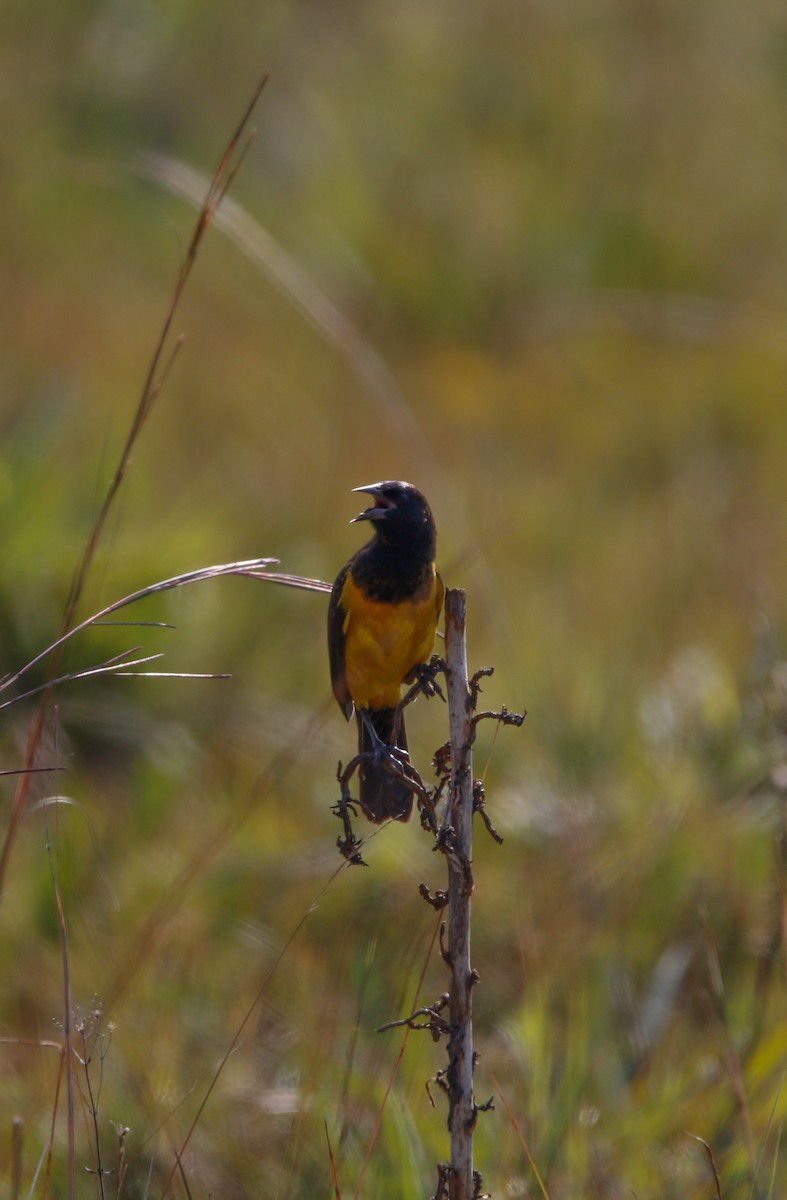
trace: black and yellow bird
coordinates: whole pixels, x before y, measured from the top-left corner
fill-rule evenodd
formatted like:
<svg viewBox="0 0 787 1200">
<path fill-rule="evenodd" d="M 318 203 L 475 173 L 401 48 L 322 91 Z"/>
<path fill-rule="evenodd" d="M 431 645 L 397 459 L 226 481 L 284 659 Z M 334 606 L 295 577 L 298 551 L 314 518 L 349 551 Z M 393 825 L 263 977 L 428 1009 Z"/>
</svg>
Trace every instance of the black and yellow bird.
<svg viewBox="0 0 787 1200">
<path fill-rule="evenodd" d="M 378 824 L 388 818 L 407 820 L 412 812 L 413 792 L 390 769 L 391 748 L 408 752 L 403 716 L 399 708 L 402 684 L 413 679 L 417 667 L 430 659 L 445 591 L 435 565 L 436 527 L 427 500 L 413 485 L 402 481 L 385 481 L 353 490 L 371 495 L 375 503 L 353 520 L 372 522 L 374 535 L 344 566 L 333 585 L 328 614 L 328 643 L 333 692 L 348 722 L 355 709 L 359 735 L 359 752 L 365 756 L 359 767 L 361 808 L 369 819 Z"/>
</svg>

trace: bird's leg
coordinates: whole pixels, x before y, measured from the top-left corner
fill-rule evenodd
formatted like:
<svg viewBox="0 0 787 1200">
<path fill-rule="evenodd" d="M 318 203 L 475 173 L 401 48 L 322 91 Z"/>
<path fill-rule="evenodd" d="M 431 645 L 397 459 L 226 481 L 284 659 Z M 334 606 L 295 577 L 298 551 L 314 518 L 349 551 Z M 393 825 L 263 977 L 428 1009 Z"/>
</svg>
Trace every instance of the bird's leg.
<svg viewBox="0 0 787 1200">
<path fill-rule="evenodd" d="M 372 749 L 361 751 L 344 772 L 347 777 L 356 769 L 363 771 L 363 764 L 371 761 L 376 766 L 382 765 L 387 772 L 409 787 L 418 801 L 419 809 L 426 814 L 427 825 L 436 832 L 436 825 L 432 792 L 426 786 L 420 775 L 411 762 L 408 751 L 394 744 L 389 744 L 381 738 L 374 727 L 369 711 L 363 708 L 358 708 L 360 715 L 371 742 Z M 402 715 L 400 706 L 397 711 L 393 732 L 394 743 L 398 735 Z M 350 850 L 355 851 L 356 845 L 348 842 Z"/>
<path fill-rule="evenodd" d="M 391 775 L 401 776 L 408 773 L 410 768 L 410 757 L 407 750 L 403 750 L 395 744 L 398 736 L 398 724 L 394 725 L 394 737 L 391 744 L 383 741 L 373 724 L 370 712 L 365 708 L 359 708 L 359 712 L 363 721 L 372 744 L 372 750 L 366 750 L 362 757 L 367 756 L 378 767 L 382 764 L 388 769 Z M 401 721 L 401 713 L 397 718 Z"/>
<path fill-rule="evenodd" d="M 363 722 L 372 744 L 372 748 L 371 753 L 376 764 L 382 759 L 389 748 L 387 746 L 378 735 L 368 710 L 360 707 L 359 711 Z"/>
<path fill-rule="evenodd" d="M 372 745 L 372 750 L 366 752 L 372 756 L 373 763 L 383 762 L 384 758 L 395 758 L 396 761 L 409 762 L 410 758 L 406 750 L 399 750 L 398 745 L 391 745 L 383 741 L 373 724 L 370 714 L 366 708 L 359 708 L 361 719 L 366 727 L 366 731 L 370 737 Z"/>
</svg>

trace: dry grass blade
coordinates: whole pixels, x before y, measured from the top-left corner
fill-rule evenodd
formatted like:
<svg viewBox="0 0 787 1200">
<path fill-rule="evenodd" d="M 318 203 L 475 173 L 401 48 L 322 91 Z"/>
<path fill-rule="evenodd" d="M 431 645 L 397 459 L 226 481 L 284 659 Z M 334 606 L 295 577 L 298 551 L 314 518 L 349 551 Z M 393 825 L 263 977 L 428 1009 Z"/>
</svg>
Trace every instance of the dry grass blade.
<svg viewBox="0 0 787 1200">
<path fill-rule="evenodd" d="M 237 166 L 233 166 L 233 161 L 267 79 L 263 76 L 241 121 L 224 149 L 219 163 L 203 194 L 196 224 L 173 291 L 157 343 L 154 349 L 141 394 L 117 468 L 110 484 L 74 578 L 64 614 L 63 627 L 68 627 L 72 620 L 109 513 L 129 467 L 132 451 L 157 396 L 182 343 L 178 341 L 161 377 L 159 372 L 176 310 L 193 267 L 201 243 L 234 176 Z M 240 157 L 246 153 L 244 144 Z"/>
<path fill-rule="evenodd" d="M 104 618 L 144 598 L 198 582 L 229 576 L 265 578 L 262 569 L 279 561 L 272 558 L 262 558 L 212 566 L 180 574 L 144 587 L 113 603 L 65 632 L 51 645 L 13 674 L 5 677 L 0 683 L 0 693 L 10 688 L 33 667 L 51 655 L 58 657 L 64 644 L 79 633 L 90 627 L 104 624 Z M 39 694 L 48 695 L 53 688 L 66 682 L 107 674 L 123 677 L 141 675 L 159 678 L 226 678 L 226 675 L 210 673 L 131 671 L 130 668 L 160 659 L 162 654 L 154 654 L 135 659 L 128 658 L 140 648 L 136 647 L 128 650 L 94 667 L 82 669 L 56 677 L 51 671 L 45 683 L 0 702 L 1 710 Z M 16 824 L 17 806 L 13 810 L 0 865 L 0 896 L 6 867 L 16 830 L 24 808 L 20 809 Z M 26 779 L 29 774 L 62 769 L 58 767 L 35 767 L 27 766 L 0 774 L 21 774 Z M 43 711 L 40 707 L 33 728 L 40 737 L 39 722 L 43 722 Z M 282 582 L 287 578 L 281 575 L 276 582 Z M 28 756 L 32 753 L 28 743 Z M 24 797 L 26 807 L 26 791 Z"/>
<path fill-rule="evenodd" d="M 334 1191 L 335 1200 L 341 1200 L 341 1193 L 339 1185 L 336 1164 L 327 1124 L 327 1120 L 324 1124 L 326 1140 L 328 1149 L 329 1160 Z"/>
<path fill-rule="evenodd" d="M 231 199 L 225 202 L 216 217 L 216 226 L 225 233 L 307 320 L 310 325 L 338 348 L 377 405 L 381 417 L 406 444 L 410 454 L 420 455 L 419 471 L 432 477 L 440 470 L 408 401 L 382 357 L 345 313 L 320 289 L 303 269 L 245 209 Z M 150 154 L 141 159 L 140 170 L 143 175 L 194 205 L 198 205 L 205 191 L 206 179 L 199 171 L 187 164 L 164 155 Z"/>
<path fill-rule="evenodd" d="M 782 1075 L 771 1109 L 767 1126 L 751 1183 L 747 1200 L 754 1200 L 757 1190 L 757 1181 L 761 1170 L 766 1148 L 780 1103 L 780 1098 L 784 1083 L 784 1075 Z M 781 1124 L 778 1133 L 776 1158 L 778 1158 L 778 1146 L 781 1140 Z"/>
<path fill-rule="evenodd" d="M 775 1184 L 777 1171 L 778 1167 L 783 1129 L 783 1122 L 780 1122 L 778 1132 L 774 1154 L 769 1187 L 767 1195 L 767 1200 L 773 1200 L 775 1193 Z"/>
<path fill-rule="evenodd" d="M 348 868 L 349 864 L 343 861 L 333 872 L 323 885 L 312 903 L 305 909 L 289 935 L 265 976 L 259 988 L 238 1025 L 232 1038 L 211 1079 L 181 1146 L 175 1153 L 176 1161 L 172 1166 L 161 1194 L 161 1200 L 165 1199 L 171 1188 L 176 1174 L 193 1135 L 211 1096 L 229 1059 L 233 1055 L 248 1024 L 267 991 L 274 976 L 293 943 L 312 914 L 316 911 L 326 894 L 342 871 Z"/>
<path fill-rule="evenodd" d="M 0 1044 L 29 1047 L 34 1048 L 50 1048 L 55 1049 L 62 1054 L 62 1047 L 61 1043 L 50 1039 L 41 1039 L 10 1036 L 2 1035 L 0 1038 Z"/>
<path fill-rule="evenodd" d="M 490 1070 L 489 1075 L 502 1104 L 510 1123 L 520 1142 L 544 1200 L 549 1200 L 549 1195 L 532 1155 L 523 1133 L 494 1074 Z"/>
<path fill-rule="evenodd" d="M 128 669 L 164 658 L 163 652 L 152 654 L 136 659 L 130 659 L 125 656 L 135 651 L 126 651 L 119 657 L 120 661 L 108 661 L 89 668 L 80 669 L 57 677 L 1 703 L 0 710 L 21 702 L 47 689 L 56 687 L 64 683 L 110 674 L 123 678 L 132 677 L 194 679 L 227 679 L 231 677 L 228 673 L 214 672 L 142 671 Z M 64 769 L 58 766 L 27 768 L 8 771 L 0 771 L 0 775 L 11 774 L 38 773 Z"/>
<path fill-rule="evenodd" d="M 712 1171 L 714 1182 L 717 1200 L 722 1200 L 722 1195 L 720 1178 L 716 1166 L 712 1149 L 708 1142 L 700 1136 L 689 1132 L 687 1135 L 702 1145 L 705 1151 Z"/>
<path fill-rule="evenodd" d="M 36 774 L 56 772 L 66 769 L 56 765 L 54 766 L 48 766 L 12 769 L 0 770 L 0 777 L 5 776 L 28 774 Z"/>
<path fill-rule="evenodd" d="M 129 467 L 133 450 L 148 415 L 180 347 L 178 340 L 162 374 L 160 370 L 175 313 L 194 264 L 202 240 L 215 215 L 247 147 L 247 143 L 238 151 L 267 78 L 263 77 L 254 92 L 237 128 L 227 144 L 202 202 L 192 237 L 178 276 L 154 351 L 146 374 L 138 404 L 117 466 L 73 577 L 61 623 L 61 635 L 71 627 L 85 583 L 109 515 Z M 18 785 L 0 859 L 0 901 L 3 896 L 10 858 L 26 805 L 30 775 L 26 769 Z M 28 736 L 24 767 L 29 769 L 33 764 L 43 730 L 49 695 L 48 690 L 44 690 Z M 56 676 L 60 650 L 54 649 L 50 663 L 50 676 Z"/>
<path fill-rule="evenodd" d="M 411 1031 L 411 1026 L 407 1025 L 405 1030 L 397 1057 L 393 1067 L 377 1114 L 356 1185 L 353 1200 L 359 1200 L 366 1171 L 379 1135 L 384 1112 L 397 1074 L 402 1063 Z M 438 917 L 424 961 L 421 973 L 416 986 L 412 1001 L 411 1012 L 417 1007 L 424 983 L 429 963 L 432 957 L 441 921 Z"/>
<path fill-rule="evenodd" d="M 60 676 L 0 703 L 0 710 L 21 702 L 49 688 L 53 688 L 66 682 L 107 674 L 148 674 L 141 672 L 128 672 L 127 667 L 142 665 L 147 662 L 155 661 L 163 657 L 162 653 L 148 655 L 138 659 L 128 659 L 127 655 L 135 651 L 127 651 L 118 657 L 120 661 L 107 661 L 94 667 L 77 670 Z"/>
<path fill-rule="evenodd" d="M 324 581 L 280 573 L 248 571 L 237 573 L 261 580 L 295 588 L 329 594 L 332 589 L 332 585 Z"/>
<path fill-rule="evenodd" d="M 6 677 L 0 684 L 0 693 L 12 686 L 33 667 L 51 655 L 55 655 L 65 643 L 81 632 L 92 626 L 102 624 L 105 617 L 143 599 L 174 589 L 196 583 L 227 576 L 252 576 L 256 578 L 266 578 L 261 572 L 267 565 L 276 564 L 278 560 L 271 558 L 260 558 L 211 566 L 180 574 L 144 587 L 114 602 L 66 631 L 54 642 L 13 674 Z M 49 683 L 52 687 L 57 681 L 51 677 Z"/>
<path fill-rule="evenodd" d="M 69 1200 L 74 1200 L 76 1192 L 75 1088 L 74 1083 L 72 1055 L 72 1012 L 69 949 L 65 915 L 51 840 L 47 832 L 47 847 L 53 891 L 56 907 L 61 950 L 63 1001 L 63 1033 L 64 1061 L 66 1080 L 67 1125 L 67 1159 L 68 1193 Z"/>
<path fill-rule="evenodd" d="M 22 1154 L 24 1135 L 24 1122 L 19 1116 L 13 1119 L 12 1130 L 11 1171 L 11 1200 L 17 1200 L 21 1193 L 22 1173 Z"/>
</svg>

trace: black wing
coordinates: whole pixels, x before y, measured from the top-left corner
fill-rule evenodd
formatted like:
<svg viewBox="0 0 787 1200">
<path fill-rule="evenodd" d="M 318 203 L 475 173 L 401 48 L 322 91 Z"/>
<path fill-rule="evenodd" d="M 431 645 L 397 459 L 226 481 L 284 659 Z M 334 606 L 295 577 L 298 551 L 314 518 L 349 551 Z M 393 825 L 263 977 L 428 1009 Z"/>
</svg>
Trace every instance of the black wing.
<svg viewBox="0 0 787 1200">
<path fill-rule="evenodd" d="M 328 609 L 328 645 L 331 679 L 334 696 L 348 721 L 352 715 L 354 705 L 347 686 L 345 670 L 345 643 L 344 624 L 346 617 L 346 611 L 340 602 L 341 597 L 350 566 L 349 562 L 340 572 L 333 586 Z"/>
</svg>

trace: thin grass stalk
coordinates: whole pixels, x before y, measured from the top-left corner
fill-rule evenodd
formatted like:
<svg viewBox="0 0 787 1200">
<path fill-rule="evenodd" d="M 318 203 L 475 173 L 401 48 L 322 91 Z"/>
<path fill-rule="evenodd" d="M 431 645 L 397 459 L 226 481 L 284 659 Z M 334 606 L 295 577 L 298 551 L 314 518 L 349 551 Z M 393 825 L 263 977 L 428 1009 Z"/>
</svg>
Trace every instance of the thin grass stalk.
<svg viewBox="0 0 787 1200">
<path fill-rule="evenodd" d="M 722 1200 L 721 1180 L 716 1165 L 712 1148 L 706 1140 L 693 1133 L 688 1135 L 701 1144 L 705 1151 L 713 1177 L 716 1200 Z"/>
<path fill-rule="evenodd" d="M 550 1200 L 547 1189 L 523 1132 L 493 1072 L 489 1071 L 490 1077 L 510 1123 L 522 1147 L 539 1189 L 544 1200 Z"/>
<path fill-rule="evenodd" d="M 11 1200 L 19 1200 L 21 1192 L 24 1131 L 24 1120 L 20 1117 L 15 1117 L 12 1123 L 11 1179 L 11 1189 L 10 1194 Z"/>
<path fill-rule="evenodd" d="M 330 1168 L 335 1200 L 342 1200 L 338 1177 L 337 1168 L 330 1137 L 327 1121 L 324 1121 L 324 1127 L 327 1145 Z"/>
<path fill-rule="evenodd" d="M 780 1122 L 774 1154 L 767 1196 L 767 1200 L 772 1200 L 775 1195 L 775 1186 L 779 1161 L 781 1142 L 783 1130 L 783 1122 Z"/>
<path fill-rule="evenodd" d="M 60 1058 L 55 1087 L 49 1131 L 48 1142 L 42 1155 L 35 1173 L 29 1194 L 33 1196 L 40 1169 L 44 1166 L 44 1200 L 49 1200 L 54 1155 L 55 1139 L 63 1073 L 66 1068 L 66 1049 L 62 1044 L 58 1047 L 60 1051 Z"/>
<path fill-rule="evenodd" d="M 52 840 L 47 829 L 47 842 L 53 890 L 57 911 L 58 924 L 61 947 L 63 998 L 63 1044 L 66 1080 L 67 1116 L 67 1162 L 68 1194 L 69 1200 L 74 1200 L 76 1193 L 75 1110 L 71 1028 L 72 1018 L 72 1008 L 68 940 L 64 910 L 54 858 Z"/>
<path fill-rule="evenodd" d="M 262 77 L 235 131 L 227 142 L 200 209 L 193 233 L 181 267 L 148 369 L 138 404 L 117 466 L 74 574 L 62 617 L 60 631 L 63 635 L 72 624 L 97 549 L 118 493 L 129 468 L 134 448 L 142 429 L 182 343 L 180 338 L 162 370 L 161 366 L 175 315 L 202 241 L 248 147 L 247 128 L 267 78 Z M 0 859 L 0 902 L 3 896 L 10 858 L 27 804 L 30 776 L 29 770 L 20 777 Z M 51 696 L 47 689 L 42 695 L 28 735 L 24 766 L 31 769 L 40 743 Z M 49 668 L 52 679 L 56 676 L 61 652 L 57 649 L 50 660 Z"/>
<path fill-rule="evenodd" d="M 106 1173 L 103 1163 L 102 1147 L 99 1120 L 99 1103 L 103 1073 L 103 1047 L 99 1054 L 99 1083 L 97 1089 L 94 1089 L 91 1074 L 92 1062 L 101 1033 L 95 1026 L 88 1029 L 87 1034 L 84 1022 L 81 1027 L 77 1025 L 82 1040 L 82 1053 L 79 1057 L 84 1075 L 84 1085 L 87 1097 L 87 1121 L 90 1123 L 96 1158 L 95 1174 L 98 1194 L 101 1200 L 105 1200 L 104 1178 Z"/>
<path fill-rule="evenodd" d="M 202 200 L 194 230 L 181 267 L 149 366 L 138 405 L 115 473 L 109 487 L 74 578 L 64 614 L 63 629 L 67 629 L 73 619 L 93 557 L 118 491 L 126 475 L 135 444 L 182 343 L 179 339 L 161 375 L 159 371 L 175 314 L 192 270 L 202 241 L 235 174 L 240 160 L 232 164 L 267 79 L 265 75 L 259 83 L 242 118 L 227 144 Z M 240 159 L 245 156 L 247 142 L 240 151 Z"/>
<path fill-rule="evenodd" d="M 326 295 L 302 267 L 237 201 L 229 198 L 216 216 L 216 225 L 303 316 L 307 322 L 341 353 L 364 388 L 364 393 L 376 404 L 380 418 L 420 461 L 420 472 L 433 478 L 439 470 L 439 464 L 411 405 L 381 355 L 347 314 Z M 207 180 L 202 173 L 190 165 L 162 154 L 145 154 L 139 161 L 139 174 L 195 206 L 201 202 Z"/>
<path fill-rule="evenodd" d="M 475 1188 L 473 1174 L 473 1135 L 476 1116 L 473 1095 L 473 1048 L 472 993 L 475 978 L 470 961 L 472 874 L 473 779 L 472 768 L 472 711 L 467 672 L 466 634 L 466 593 L 460 589 L 448 589 L 445 600 L 445 627 L 447 682 L 452 763 L 451 788 L 446 824 L 453 831 L 448 852 L 448 962 L 450 973 L 450 1034 L 448 1048 L 449 1127 L 451 1142 L 451 1153 L 448 1183 L 450 1200 L 473 1200 Z"/>
<path fill-rule="evenodd" d="M 180 1172 L 184 1186 L 188 1187 L 183 1174 L 183 1159 L 193 1135 L 225 1067 L 239 1045 L 244 1032 L 252 1017 L 267 992 L 273 978 L 293 943 L 311 916 L 315 912 L 341 872 L 349 868 L 350 864 L 345 861 L 337 867 L 323 885 L 310 905 L 305 909 L 265 975 L 257 992 L 236 1028 L 224 1054 L 217 1065 L 180 1147 L 175 1152 L 176 1161 L 172 1166 L 165 1182 L 160 1200 L 165 1200 L 173 1185 L 176 1173 Z"/>
<path fill-rule="evenodd" d="M 412 1021 L 404 1021 L 404 1033 L 396 1061 L 390 1074 L 381 1103 L 378 1109 L 372 1133 L 370 1137 L 353 1196 L 353 1200 L 359 1200 L 365 1175 L 382 1126 L 383 1115 L 393 1088 L 395 1080 L 404 1057 L 410 1034 L 413 1028 Z M 417 1011 L 427 971 L 439 933 L 440 923 L 438 919 L 424 960 L 411 1005 L 411 1013 Z"/>
</svg>

